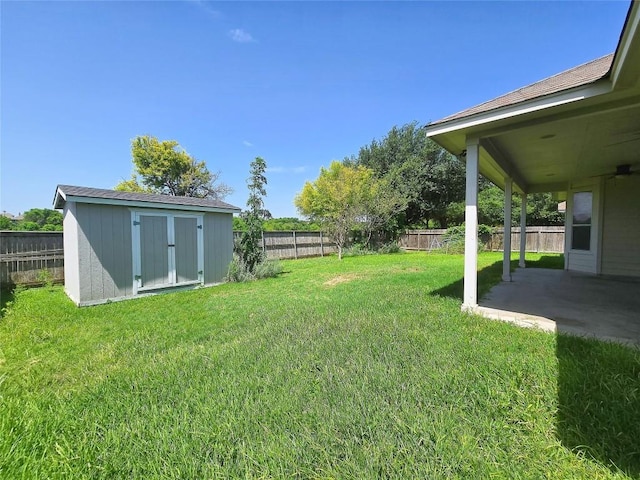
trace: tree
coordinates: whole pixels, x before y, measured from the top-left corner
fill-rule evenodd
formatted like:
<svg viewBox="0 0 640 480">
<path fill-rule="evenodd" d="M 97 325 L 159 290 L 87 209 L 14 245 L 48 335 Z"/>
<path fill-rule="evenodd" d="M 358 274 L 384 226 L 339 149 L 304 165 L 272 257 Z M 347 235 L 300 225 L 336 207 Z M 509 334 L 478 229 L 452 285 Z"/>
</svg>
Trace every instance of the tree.
<svg viewBox="0 0 640 480">
<path fill-rule="evenodd" d="M 377 177 L 386 179 L 392 189 L 398 192 L 407 199 L 405 208 L 401 209 L 396 220 L 399 228 L 411 225 L 421 225 L 428 226 L 430 219 L 438 222 L 442 228 L 447 226 L 447 209 L 450 204 L 464 199 L 465 187 L 465 169 L 464 164 L 426 137 L 422 127 L 414 122 L 398 128 L 394 126 L 382 141 L 373 140 L 370 145 L 362 147 L 357 156 L 345 160 L 350 165 L 361 165 L 372 169 Z"/>
<path fill-rule="evenodd" d="M 309 221 L 301 220 L 295 217 L 285 217 L 281 218 L 274 218 L 266 220 L 263 224 L 263 230 L 268 231 L 320 231 L 321 229 L 320 225 Z"/>
<path fill-rule="evenodd" d="M 558 211 L 558 205 L 550 193 L 538 193 L 527 196 L 527 225 L 564 225 L 564 214 Z M 504 192 L 497 186 L 491 184 L 480 190 L 478 196 L 478 223 L 493 226 L 499 226 L 504 225 Z M 464 220 L 464 202 L 459 202 L 450 205 L 448 209 L 448 221 L 453 224 L 462 224 Z M 519 225 L 521 201 L 518 195 L 513 195 L 512 200 L 512 216 L 511 223 L 513 227 Z"/>
<path fill-rule="evenodd" d="M 528 196 L 527 205 L 527 224 L 530 225 L 544 226 L 557 225 L 564 225 L 565 217 L 564 213 L 558 211 L 558 201 L 553 199 L 552 195 L 549 193 L 537 193 Z"/>
<path fill-rule="evenodd" d="M 135 171 L 130 180 L 121 181 L 114 189 L 118 190 L 140 192 L 149 192 L 169 195 L 221 199 L 232 192 L 231 188 L 223 183 L 216 184 L 221 173 L 212 173 L 208 170 L 204 161 L 198 161 L 190 155 L 174 140 L 160 141 L 156 138 L 151 136 L 139 136 L 132 140 L 131 150 Z"/>
<path fill-rule="evenodd" d="M 0 230 L 13 230 L 14 226 L 14 222 L 9 218 L 4 215 L 0 215 Z"/>
<path fill-rule="evenodd" d="M 59 211 L 48 209 L 33 208 L 27 211 L 23 214 L 23 220 L 18 225 L 18 229 L 23 230 L 38 231 L 36 230 L 57 231 L 61 231 L 63 228 L 63 216 Z"/>
<path fill-rule="evenodd" d="M 255 267 L 264 260 L 264 256 L 261 243 L 262 233 L 262 224 L 265 219 L 271 217 L 270 213 L 264 208 L 263 198 L 266 194 L 265 186 L 267 183 L 267 179 L 265 175 L 266 169 L 266 163 L 261 157 L 256 157 L 250 167 L 250 176 L 247 181 L 249 190 L 249 197 L 247 201 L 247 210 L 240 214 L 246 225 L 246 229 L 242 234 L 240 241 L 240 255 L 242 261 L 250 273 L 255 272 Z"/>
<path fill-rule="evenodd" d="M 342 259 L 342 252 L 349 239 L 351 231 L 358 228 L 372 229 L 379 225 L 380 219 L 396 214 L 399 207 L 396 196 L 391 197 L 385 183 L 375 178 L 373 170 L 359 165 L 348 165 L 334 160 L 328 169 L 321 168 L 319 177 L 313 182 L 306 182 L 302 190 L 295 198 L 294 202 L 300 213 L 312 221 L 320 223 L 325 231 L 331 235 L 338 249 L 338 257 Z M 392 199 L 392 206 L 382 199 Z"/>
</svg>

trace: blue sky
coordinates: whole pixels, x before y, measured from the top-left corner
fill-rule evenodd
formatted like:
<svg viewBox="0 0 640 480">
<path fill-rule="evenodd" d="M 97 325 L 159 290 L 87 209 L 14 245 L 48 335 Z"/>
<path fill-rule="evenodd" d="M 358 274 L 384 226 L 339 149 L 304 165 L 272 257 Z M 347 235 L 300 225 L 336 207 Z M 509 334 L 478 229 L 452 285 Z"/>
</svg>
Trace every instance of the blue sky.
<svg viewBox="0 0 640 480">
<path fill-rule="evenodd" d="M 321 166 L 357 153 L 360 147 L 384 136 L 393 126 L 412 122 L 427 123 L 614 51 L 630 4 L 626 1 L 584 2 L 214 2 L 187 0 L 183 1 L 57 2 L 0 1 L 1 51 L 0 209 L 15 214 L 33 208 L 50 208 L 57 183 L 110 189 L 133 172 L 129 145 L 134 136 L 146 134 L 177 141 L 236 191 L 225 200 L 244 209 L 249 163 L 258 155 L 265 159 L 269 168 L 266 206 L 275 217 L 298 216 L 292 201 L 306 180 L 316 179 Z"/>
</svg>

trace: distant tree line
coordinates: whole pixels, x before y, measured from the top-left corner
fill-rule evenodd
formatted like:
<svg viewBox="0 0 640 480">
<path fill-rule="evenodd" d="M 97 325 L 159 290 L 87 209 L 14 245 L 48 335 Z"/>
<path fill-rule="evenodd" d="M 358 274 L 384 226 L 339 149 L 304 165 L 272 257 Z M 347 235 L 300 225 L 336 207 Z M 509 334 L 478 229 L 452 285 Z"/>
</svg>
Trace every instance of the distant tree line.
<svg viewBox="0 0 640 480">
<path fill-rule="evenodd" d="M 294 217 L 285 217 L 281 218 L 272 218 L 262 221 L 262 230 L 267 231 L 321 231 L 321 226 L 317 223 L 301 219 Z M 248 226 L 242 217 L 233 217 L 233 231 L 246 231 Z"/>
<path fill-rule="evenodd" d="M 33 208 L 25 212 L 20 220 L 15 220 L 0 214 L 0 230 L 29 231 L 62 231 L 63 227 L 63 216 L 59 211 L 48 209 Z"/>
</svg>

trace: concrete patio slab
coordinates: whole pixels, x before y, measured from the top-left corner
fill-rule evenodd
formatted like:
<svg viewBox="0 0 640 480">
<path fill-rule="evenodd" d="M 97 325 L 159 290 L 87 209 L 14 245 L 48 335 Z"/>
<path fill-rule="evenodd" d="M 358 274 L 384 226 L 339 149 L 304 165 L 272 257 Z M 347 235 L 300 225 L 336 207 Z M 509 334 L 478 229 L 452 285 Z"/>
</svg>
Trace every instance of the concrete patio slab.
<svg viewBox="0 0 640 480">
<path fill-rule="evenodd" d="M 557 331 L 583 336 L 590 336 L 640 347 L 640 279 L 624 278 L 611 278 L 561 270 L 528 268 L 530 269 L 516 269 L 512 276 L 512 282 L 503 282 L 497 285 L 481 299 L 475 312 L 486 317 L 509 322 L 522 326 L 539 328 L 548 331 Z"/>
</svg>

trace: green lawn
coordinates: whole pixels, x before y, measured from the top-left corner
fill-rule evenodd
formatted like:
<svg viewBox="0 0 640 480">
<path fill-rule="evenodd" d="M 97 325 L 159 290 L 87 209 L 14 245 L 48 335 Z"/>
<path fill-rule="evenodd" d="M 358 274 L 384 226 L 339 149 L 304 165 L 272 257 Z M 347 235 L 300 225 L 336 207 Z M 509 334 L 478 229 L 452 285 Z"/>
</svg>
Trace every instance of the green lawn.
<svg viewBox="0 0 640 480">
<path fill-rule="evenodd" d="M 638 478 L 640 474 L 640 352 L 626 347 L 523 329 L 459 312 L 463 257 L 418 253 L 345 258 L 341 263 L 334 257 L 285 262 L 281 277 L 245 284 L 234 284 L 78 309 L 65 296 L 61 287 L 33 289 L 19 292 L 0 323 L 0 478 L 14 478 L 499 478 Z M 501 277 L 500 254 L 480 254 L 482 293 Z M 553 266 L 558 260 L 542 258 L 539 265 Z"/>
</svg>

